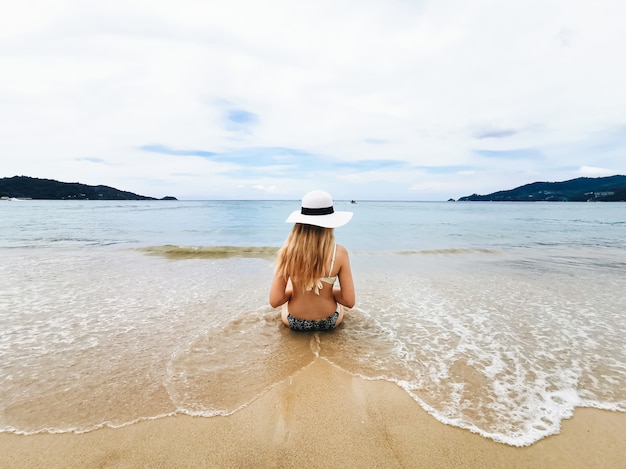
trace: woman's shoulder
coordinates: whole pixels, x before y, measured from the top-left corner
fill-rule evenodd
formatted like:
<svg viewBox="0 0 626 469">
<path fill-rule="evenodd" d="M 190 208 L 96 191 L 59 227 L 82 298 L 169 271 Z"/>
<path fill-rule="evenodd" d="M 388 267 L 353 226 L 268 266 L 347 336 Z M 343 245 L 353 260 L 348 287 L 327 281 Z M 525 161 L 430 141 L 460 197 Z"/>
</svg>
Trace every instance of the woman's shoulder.
<svg viewBox="0 0 626 469">
<path fill-rule="evenodd" d="M 342 256 L 348 257 L 348 253 L 347 249 L 343 246 L 339 244 L 336 244 L 336 248 L 337 256 Z"/>
</svg>

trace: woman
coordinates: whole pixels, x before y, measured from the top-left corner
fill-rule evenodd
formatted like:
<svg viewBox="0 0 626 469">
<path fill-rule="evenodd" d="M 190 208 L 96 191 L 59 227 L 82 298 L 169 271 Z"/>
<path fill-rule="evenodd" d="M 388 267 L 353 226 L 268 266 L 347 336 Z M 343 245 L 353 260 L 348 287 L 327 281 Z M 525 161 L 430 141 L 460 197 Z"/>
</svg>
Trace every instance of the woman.
<svg viewBox="0 0 626 469">
<path fill-rule="evenodd" d="M 352 308 L 355 303 L 355 293 L 348 253 L 344 247 L 334 243 L 334 228 L 344 225 L 352 219 L 352 212 L 334 212 L 332 197 L 328 193 L 321 191 L 313 191 L 303 197 L 301 210 L 293 212 L 285 222 L 295 224 L 284 245 L 278 253 L 276 269 L 270 292 L 270 305 L 275 308 L 282 305 L 282 322 L 293 330 L 331 330 L 343 321 L 343 307 Z M 339 285 L 334 286 L 338 279 Z"/>
</svg>

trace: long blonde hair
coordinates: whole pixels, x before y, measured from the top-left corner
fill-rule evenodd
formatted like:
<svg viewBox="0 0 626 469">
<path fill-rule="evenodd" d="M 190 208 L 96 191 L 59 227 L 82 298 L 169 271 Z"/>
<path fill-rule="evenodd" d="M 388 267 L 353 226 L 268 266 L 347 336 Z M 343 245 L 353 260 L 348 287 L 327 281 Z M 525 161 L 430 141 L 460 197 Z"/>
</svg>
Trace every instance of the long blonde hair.
<svg viewBox="0 0 626 469">
<path fill-rule="evenodd" d="M 315 288 L 317 294 L 319 290 L 318 283 L 320 278 L 330 275 L 327 271 L 332 250 L 334 246 L 334 230 L 330 228 L 325 228 L 307 224 L 296 223 L 293 228 L 283 246 L 278 252 L 276 274 L 287 280 L 291 278 L 293 286 L 307 292 Z"/>
</svg>

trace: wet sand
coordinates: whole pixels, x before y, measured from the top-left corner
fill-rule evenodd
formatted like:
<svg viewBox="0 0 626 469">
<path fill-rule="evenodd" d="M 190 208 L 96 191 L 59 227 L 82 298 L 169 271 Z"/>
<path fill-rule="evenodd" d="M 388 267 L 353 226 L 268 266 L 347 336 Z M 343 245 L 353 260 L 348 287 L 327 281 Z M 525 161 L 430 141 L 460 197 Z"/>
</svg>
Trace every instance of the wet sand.
<svg viewBox="0 0 626 469">
<path fill-rule="evenodd" d="M 440 468 L 621 468 L 626 467 L 626 455 L 623 450 L 623 437 L 626 433 L 626 414 L 588 409 L 577 409 L 573 418 L 563 422 L 561 433 L 524 448 L 511 447 L 491 441 L 465 430 L 441 424 L 419 407 L 402 389 L 388 382 L 361 380 L 337 369 L 318 358 L 313 364 L 288 380 L 278 385 L 245 408 L 230 416 L 209 418 L 177 416 L 142 422 L 118 429 L 105 428 L 83 434 L 42 434 L 27 436 L 0 434 L 0 468 L 73 468 L 110 467 L 121 468 L 154 467 L 173 468 L 181 467 L 372 468 L 398 468 L 417 467 Z"/>
</svg>

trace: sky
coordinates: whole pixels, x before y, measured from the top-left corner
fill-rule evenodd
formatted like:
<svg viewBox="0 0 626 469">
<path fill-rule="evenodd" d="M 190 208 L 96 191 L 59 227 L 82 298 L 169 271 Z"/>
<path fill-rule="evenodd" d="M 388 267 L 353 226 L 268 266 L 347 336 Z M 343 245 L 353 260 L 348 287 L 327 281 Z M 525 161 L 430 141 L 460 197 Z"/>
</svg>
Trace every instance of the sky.
<svg viewBox="0 0 626 469">
<path fill-rule="evenodd" d="M 112 187 L 154 197 L 174 196 L 180 199 L 298 199 L 309 190 L 325 189 L 337 200 L 442 200 L 509 189 L 532 182 L 626 174 L 626 62 L 624 58 L 626 3 L 621 0 L 442 0 L 226 1 L 208 0 L 0 1 L 0 178 L 20 175 Z"/>
</svg>

